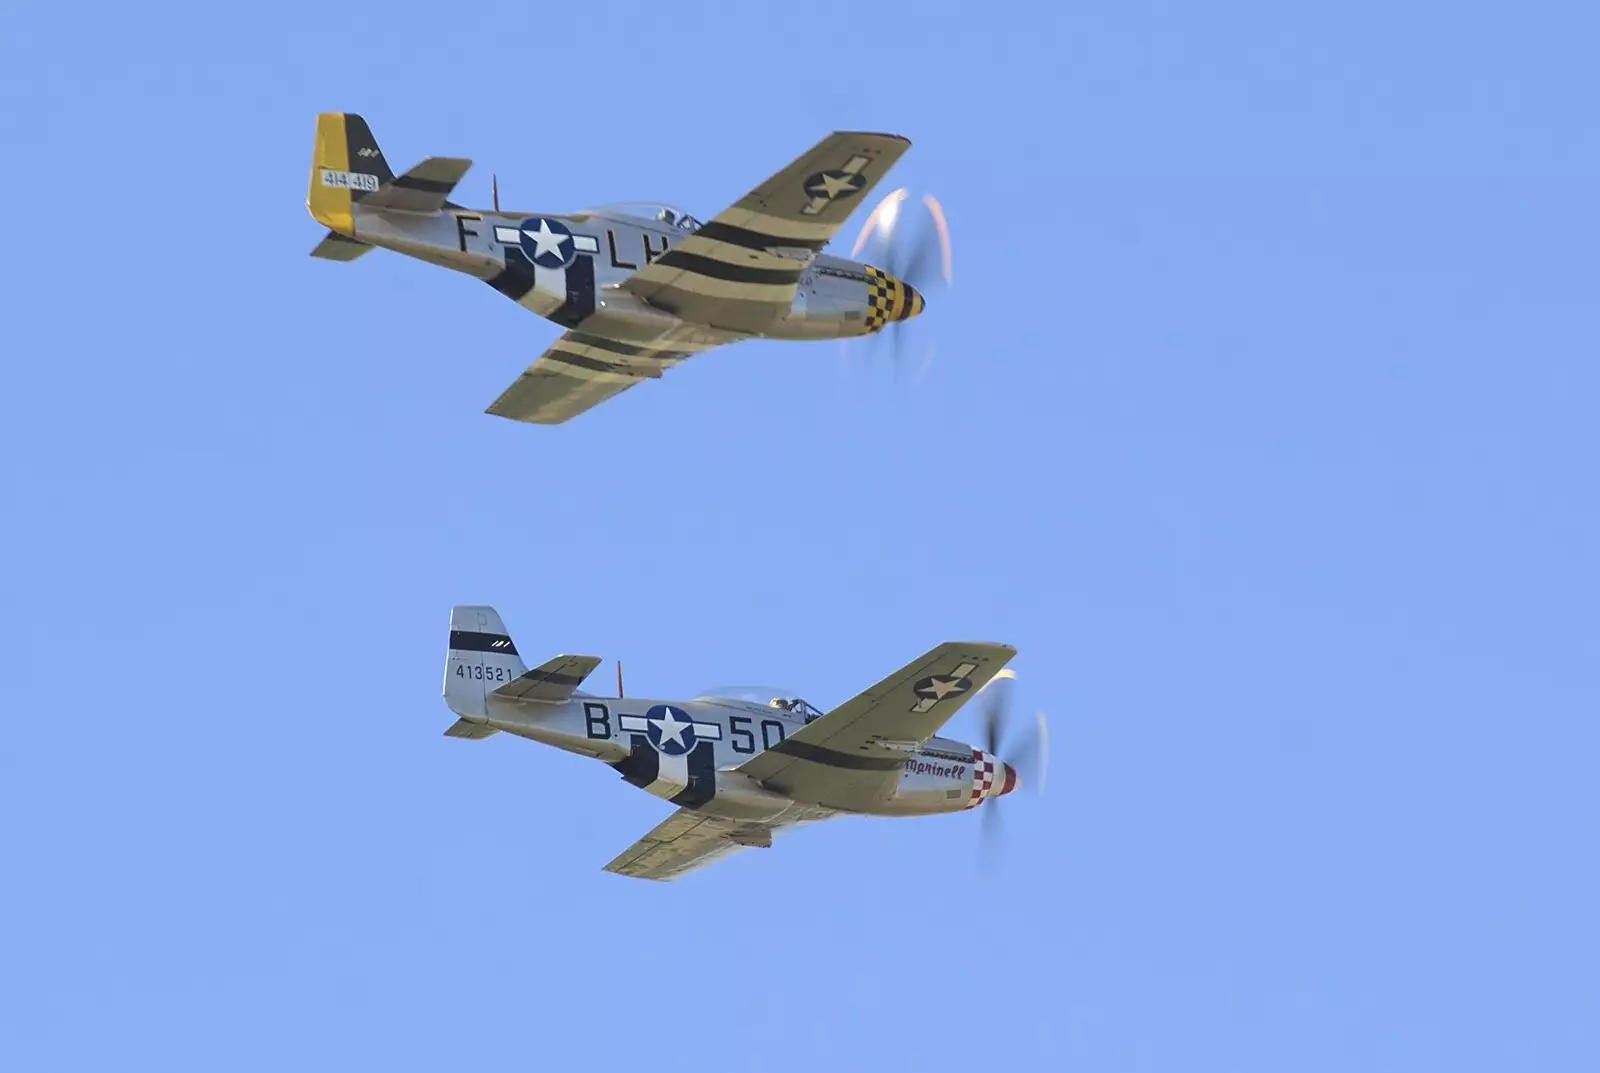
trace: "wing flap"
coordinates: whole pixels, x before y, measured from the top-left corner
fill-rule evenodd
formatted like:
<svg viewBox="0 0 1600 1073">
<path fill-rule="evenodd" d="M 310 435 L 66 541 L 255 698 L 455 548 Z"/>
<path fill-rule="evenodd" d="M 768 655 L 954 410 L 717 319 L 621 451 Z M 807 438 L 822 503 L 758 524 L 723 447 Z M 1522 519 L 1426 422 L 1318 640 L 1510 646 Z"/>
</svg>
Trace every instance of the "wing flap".
<svg viewBox="0 0 1600 1073">
<path fill-rule="evenodd" d="M 666 881 L 706 866 L 748 846 L 771 847 L 771 829 L 769 825 L 709 816 L 681 808 L 604 866 L 604 870 L 629 877 Z"/>
<path fill-rule="evenodd" d="M 561 424 L 645 380 L 660 378 L 666 370 L 712 344 L 673 341 L 624 341 L 574 329 L 563 334 L 487 408 L 486 413 L 528 423 Z"/>
<path fill-rule="evenodd" d="M 547 661 L 492 691 L 489 696 L 505 699 L 556 703 L 565 702 L 601 661 L 600 657 L 581 655 L 561 655 Z"/>
<path fill-rule="evenodd" d="M 622 288 L 689 321 L 738 332 L 760 333 L 788 312 L 802 272 L 911 143 L 901 136 L 863 132 L 833 132 L 698 230 L 677 241 L 671 250 L 621 283 Z"/>
<path fill-rule="evenodd" d="M 855 811 L 893 795 L 909 751 L 937 732 L 961 707 L 1017 654 L 1012 646 L 987 642 L 949 642 L 939 645 L 824 716 L 793 733 L 775 747 L 753 757 L 738 768 L 771 789 L 802 802 Z"/>
<path fill-rule="evenodd" d="M 429 157 L 405 172 L 382 184 L 376 192 L 367 194 L 360 204 L 363 209 L 379 209 L 424 214 L 441 212 L 448 196 L 470 168 L 472 160 L 463 158 Z"/>
</svg>

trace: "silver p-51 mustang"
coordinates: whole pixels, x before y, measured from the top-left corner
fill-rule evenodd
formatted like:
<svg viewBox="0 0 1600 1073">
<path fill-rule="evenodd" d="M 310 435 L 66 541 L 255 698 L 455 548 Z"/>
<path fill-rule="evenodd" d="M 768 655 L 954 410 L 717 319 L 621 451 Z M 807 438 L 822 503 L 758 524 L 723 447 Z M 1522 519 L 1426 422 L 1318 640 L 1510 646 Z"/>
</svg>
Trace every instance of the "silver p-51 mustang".
<svg viewBox="0 0 1600 1073">
<path fill-rule="evenodd" d="M 601 761 L 615 768 L 625 780 L 678 806 L 678 810 L 604 867 L 613 873 L 665 881 L 715 861 L 742 847 L 769 847 L 776 830 L 845 814 L 908 816 L 962 811 L 1014 791 L 1017 771 L 986 750 L 935 735 L 965 702 L 1000 675 L 1017 650 L 1005 644 L 952 641 L 938 646 L 825 715 L 798 698 L 774 697 L 765 701 L 715 694 L 682 701 L 602 697 L 577 689 L 601 661 L 594 656 L 560 655 L 530 670 L 524 665 L 496 610 L 486 606 L 456 606 L 452 609 L 443 699 L 459 718 L 445 733 L 455 738 L 482 739 L 503 731 Z M 989 740 L 994 749 L 996 713 L 991 708 Z"/>
<path fill-rule="evenodd" d="M 446 200 L 472 163 L 462 158 L 430 157 L 398 176 L 393 173 L 360 115 L 328 112 L 318 116 L 307 208 L 329 231 L 312 255 L 347 262 L 378 246 L 482 279 L 515 302 L 567 329 L 486 411 L 520 421 L 555 425 L 700 352 L 746 338 L 837 339 L 874 333 L 923 311 L 924 297 L 896 276 L 866 264 L 820 252 L 910 143 L 895 134 L 834 132 L 706 224 L 667 206 L 546 214 L 500 212 L 496 183 L 493 210 L 468 209 Z"/>
</svg>

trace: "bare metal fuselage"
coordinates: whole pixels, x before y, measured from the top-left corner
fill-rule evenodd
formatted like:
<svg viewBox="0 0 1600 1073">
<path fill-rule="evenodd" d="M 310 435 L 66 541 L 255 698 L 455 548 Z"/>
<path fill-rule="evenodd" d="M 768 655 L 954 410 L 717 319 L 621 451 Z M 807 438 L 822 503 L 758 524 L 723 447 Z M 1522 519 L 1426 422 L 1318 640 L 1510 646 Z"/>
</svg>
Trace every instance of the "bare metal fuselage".
<svg viewBox="0 0 1600 1073">
<path fill-rule="evenodd" d="M 450 208 L 428 216 L 355 208 L 352 238 L 488 281 L 527 309 L 570 328 L 581 325 L 586 332 L 633 339 L 668 336 L 705 345 L 725 344 L 757 334 L 767 338 L 813 340 L 851 337 L 868 334 L 868 278 L 865 264 L 827 254 L 817 254 L 804 271 L 788 313 L 758 333 L 690 323 L 623 290 L 618 284 L 661 256 L 689 232 L 670 224 L 607 211 L 561 216 Z M 507 246 L 521 247 L 501 239 L 518 233 L 529 219 L 557 220 L 593 250 L 577 251 L 581 272 L 528 270 L 515 288 L 499 285 L 507 276 Z"/>
<path fill-rule="evenodd" d="M 482 716 L 472 717 L 489 727 L 618 767 L 627 779 L 652 793 L 671 799 L 686 787 L 664 775 L 659 765 L 650 770 L 656 777 L 647 783 L 632 776 L 627 764 L 635 756 L 628 725 L 662 704 L 687 715 L 699 728 L 699 740 L 710 747 L 710 767 L 715 773 L 714 794 L 699 807 L 700 811 L 733 819 L 785 822 L 819 819 L 845 812 L 890 816 L 926 815 L 962 811 L 978 803 L 974 796 L 976 750 L 962 743 L 935 736 L 908 753 L 894 796 L 866 807 L 842 808 L 826 802 L 798 802 L 764 787 L 734 769 L 754 755 L 775 746 L 806 724 L 804 718 L 784 709 L 723 697 L 678 701 L 599 697 L 577 694 L 564 704 L 528 703 L 501 699 L 489 694 Z"/>
</svg>

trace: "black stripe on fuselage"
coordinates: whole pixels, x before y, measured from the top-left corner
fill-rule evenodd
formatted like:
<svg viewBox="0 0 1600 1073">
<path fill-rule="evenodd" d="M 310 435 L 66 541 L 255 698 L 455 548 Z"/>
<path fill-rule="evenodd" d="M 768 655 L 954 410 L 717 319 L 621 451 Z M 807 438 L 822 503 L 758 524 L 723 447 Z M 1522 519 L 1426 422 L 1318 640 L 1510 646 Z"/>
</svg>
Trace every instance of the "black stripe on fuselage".
<svg viewBox="0 0 1600 1073">
<path fill-rule="evenodd" d="M 903 767 L 909 757 L 871 757 L 848 753 L 788 738 L 773 747 L 770 751 L 828 766 L 852 770 L 875 771 L 892 771 Z"/>
<path fill-rule="evenodd" d="M 493 288 L 515 301 L 519 302 L 535 287 L 535 280 L 532 276 L 511 268 L 508 268 L 486 282 Z"/>
<path fill-rule="evenodd" d="M 766 250 L 770 248 L 796 248 L 820 251 L 827 245 L 827 239 L 804 239 L 780 237 L 732 225 L 712 221 L 703 225 L 695 232 L 695 236 L 755 250 Z"/>
<path fill-rule="evenodd" d="M 689 755 L 687 762 L 688 784 L 686 788 L 670 799 L 672 803 L 687 808 L 697 808 L 712 800 L 715 796 L 716 780 L 715 762 L 712 743 L 706 740 L 696 745 Z"/>
<path fill-rule="evenodd" d="M 505 267 L 503 271 L 487 281 L 493 288 L 515 301 L 520 302 L 537 285 L 533 265 L 518 248 L 508 246 L 505 250 Z"/>
<path fill-rule="evenodd" d="M 505 635 L 472 631 L 451 630 L 449 644 L 450 650 L 488 652 L 513 655 L 517 655 L 517 651 L 510 637 Z"/>
<path fill-rule="evenodd" d="M 649 743 L 646 737 L 642 735 L 631 736 L 630 755 L 623 760 L 609 765 L 621 773 L 624 779 L 631 784 L 643 788 L 647 787 L 658 780 L 659 774 L 660 755 Z"/>
<path fill-rule="evenodd" d="M 802 270 L 798 267 L 791 269 L 771 269 L 732 264 L 676 248 L 656 260 L 656 264 L 683 270 L 726 282 L 774 285 L 792 285 L 797 283 Z"/>
<path fill-rule="evenodd" d="M 549 319 L 567 328 L 573 328 L 593 314 L 596 309 L 596 294 L 594 260 L 588 256 L 578 255 L 565 271 L 566 289 L 566 301 L 550 315 Z"/>
</svg>

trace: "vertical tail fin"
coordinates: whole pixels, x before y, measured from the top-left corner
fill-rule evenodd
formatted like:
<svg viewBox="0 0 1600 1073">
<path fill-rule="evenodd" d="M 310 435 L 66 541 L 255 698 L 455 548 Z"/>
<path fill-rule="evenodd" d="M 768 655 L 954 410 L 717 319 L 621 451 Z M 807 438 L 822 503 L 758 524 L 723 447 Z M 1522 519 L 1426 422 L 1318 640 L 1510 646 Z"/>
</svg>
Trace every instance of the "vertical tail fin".
<svg viewBox="0 0 1600 1073">
<path fill-rule="evenodd" d="M 360 115 L 344 113 L 322 113 L 318 115 L 307 204 L 308 210 L 315 219 L 335 232 L 348 236 L 354 236 L 354 205 L 394 177 L 365 120 Z"/>
<path fill-rule="evenodd" d="M 481 721 L 486 713 L 486 694 L 522 675 L 527 670 L 495 609 L 488 606 L 465 605 L 452 608 L 450 619 L 449 649 L 444 682 L 444 697 L 449 708 L 470 721 Z"/>
</svg>

